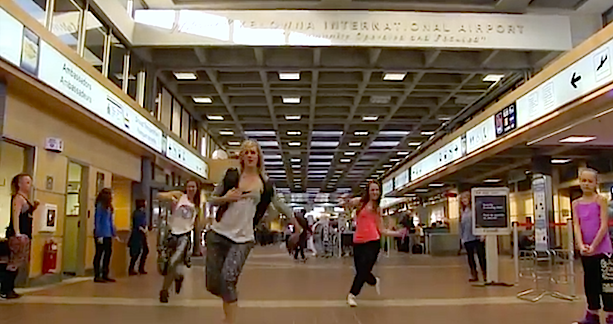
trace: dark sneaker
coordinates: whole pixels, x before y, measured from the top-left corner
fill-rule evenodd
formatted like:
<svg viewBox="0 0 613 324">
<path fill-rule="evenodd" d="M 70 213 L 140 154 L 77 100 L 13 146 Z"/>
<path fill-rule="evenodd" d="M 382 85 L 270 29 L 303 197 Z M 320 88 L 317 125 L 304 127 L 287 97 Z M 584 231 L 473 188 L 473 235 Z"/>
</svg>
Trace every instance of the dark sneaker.
<svg viewBox="0 0 613 324">
<path fill-rule="evenodd" d="M 136 271 L 132 270 L 131 270 L 128 272 L 129 276 L 134 276 L 138 274 Z"/>
<path fill-rule="evenodd" d="M 184 279 L 184 277 L 179 277 L 181 278 L 175 279 L 175 290 L 176 294 L 179 294 L 182 288 L 182 284 Z"/>
<path fill-rule="evenodd" d="M 106 283 L 105 279 L 104 279 L 100 277 L 95 277 L 94 280 L 94 282 L 99 283 Z"/>
<path fill-rule="evenodd" d="M 102 279 L 106 282 L 110 282 L 112 283 L 116 282 L 116 280 L 108 277 L 106 277 Z"/>
<path fill-rule="evenodd" d="M 11 292 L 3 296 L 3 298 L 8 299 L 16 299 L 22 297 L 21 295 L 16 293 L 16 292 L 12 291 L 14 292 Z"/>
<path fill-rule="evenodd" d="M 586 312 L 584 319 L 575 322 L 572 324 L 598 324 L 600 323 L 600 319 L 599 315 L 594 313 L 588 312 Z M 610 319 L 607 319 L 607 323 L 609 323 L 608 320 Z"/>
<path fill-rule="evenodd" d="M 160 295 L 159 299 L 161 303 L 168 303 L 169 299 L 169 294 L 167 290 L 162 290 L 161 292 L 160 290 Z"/>
</svg>

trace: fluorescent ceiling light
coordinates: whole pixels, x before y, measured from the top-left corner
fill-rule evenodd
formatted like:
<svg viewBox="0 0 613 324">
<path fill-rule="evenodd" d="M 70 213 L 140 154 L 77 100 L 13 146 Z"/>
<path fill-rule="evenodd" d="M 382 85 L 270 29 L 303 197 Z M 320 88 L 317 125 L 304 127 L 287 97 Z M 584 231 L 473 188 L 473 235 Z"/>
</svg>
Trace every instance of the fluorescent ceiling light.
<svg viewBox="0 0 613 324">
<path fill-rule="evenodd" d="M 208 115 L 206 116 L 208 120 L 219 121 L 223 121 L 224 119 L 224 117 L 220 115 Z"/>
<path fill-rule="evenodd" d="M 386 164 L 381 167 L 385 168 L 389 168 L 393 166 L 390 164 Z"/>
<path fill-rule="evenodd" d="M 366 136 L 370 133 L 367 131 L 355 131 L 354 134 L 356 136 Z"/>
<path fill-rule="evenodd" d="M 363 116 L 362 119 L 364 121 L 377 121 L 379 118 L 379 116 Z"/>
<path fill-rule="evenodd" d="M 327 174 L 328 172 L 328 170 L 310 170 L 309 169 L 308 174 Z"/>
<path fill-rule="evenodd" d="M 501 179 L 486 179 L 485 178 L 484 183 L 496 183 L 501 182 Z"/>
<path fill-rule="evenodd" d="M 285 119 L 288 120 L 301 120 L 301 115 L 285 115 Z"/>
<path fill-rule="evenodd" d="M 339 174 L 346 172 L 342 170 L 337 170 L 334 172 L 338 174 L 336 175 L 341 175 Z"/>
<path fill-rule="evenodd" d="M 212 99 L 209 97 L 194 97 L 192 98 L 195 103 L 204 104 L 210 104 L 212 103 Z"/>
<path fill-rule="evenodd" d="M 262 147 L 278 147 L 279 145 L 277 141 L 258 141 L 258 144 Z"/>
<path fill-rule="evenodd" d="M 301 142 L 288 142 L 288 145 L 294 147 L 296 147 L 301 146 Z"/>
<path fill-rule="evenodd" d="M 362 145 L 362 143 L 360 142 L 350 142 L 349 145 L 351 147 L 358 147 Z"/>
<path fill-rule="evenodd" d="M 504 78 L 504 74 L 487 74 L 483 79 L 484 82 L 497 82 Z"/>
<path fill-rule="evenodd" d="M 285 133 L 289 136 L 299 136 L 301 135 L 301 131 L 288 131 Z"/>
<path fill-rule="evenodd" d="M 379 132 L 379 135 L 384 136 L 397 136 L 402 137 L 406 136 L 410 134 L 410 131 L 399 131 L 389 130 L 387 131 L 383 131 Z"/>
<path fill-rule="evenodd" d="M 174 75 L 177 80 L 195 80 L 197 79 L 197 75 L 193 72 L 173 72 Z"/>
<path fill-rule="evenodd" d="M 551 159 L 551 163 L 554 164 L 564 164 L 568 163 L 572 161 L 572 159 Z"/>
<path fill-rule="evenodd" d="M 284 96 L 282 97 L 283 103 L 288 104 L 299 104 L 301 101 L 301 97 L 299 96 Z"/>
<path fill-rule="evenodd" d="M 230 136 L 234 135 L 234 131 L 230 130 L 223 130 L 219 131 L 219 134 L 223 136 Z"/>
<path fill-rule="evenodd" d="M 374 95 L 370 97 L 370 103 L 375 104 L 387 104 L 390 102 L 391 98 L 391 96 Z"/>
<path fill-rule="evenodd" d="M 393 158 L 389 160 L 390 162 L 395 163 L 400 161 L 402 159 L 397 158 Z"/>
<path fill-rule="evenodd" d="M 445 185 L 442 183 L 432 183 L 428 185 L 431 187 L 442 187 Z"/>
<path fill-rule="evenodd" d="M 559 142 L 564 143 L 583 143 L 595 140 L 598 137 L 594 136 L 571 136 L 560 140 Z"/>
<path fill-rule="evenodd" d="M 343 163 L 350 163 L 351 161 L 351 159 L 347 158 L 344 158 L 340 159 L 340 162 Z"/>
<path fill-rule="evenodd" d="M 267 170 L 267 173 L 272 174 L 284 174 L 285 172 L 285 170 Z"/>
<path fill-rule="evenodd" d="M 440 116 L 439 115 L 438 120 L 443 121 L 449 121 L 453 118 L 450 116 Z"/>
<path fill-rule="evenodd" d="M 279 72 L 279 79 L 282 80 L 300 80 L 300 72 Z"/>
<path fill-rule="evenodd" d="M 264 155 L 264 159 L 267 160 L 273 160 L 280 159 L 283 157 L 280 155 Z"/>
<path fill-rule="evenodd" d="M 301 168 L 301 165 L 297 165 L 296 164 L 292 165 L 293 170 L 294 169 L 297 169 Z"/>
<path fill-rule="evenodd" d="M 383 78 L 384 81 L 403 81 L 407 74 L 406 72 L 387 72 L 389 73 L 384 73 Z"/>
<path fill-rule="evenodd" d="M 420 146 L 421 144 L 421 142 L 409 142 L 408 145 L 411 146 Z"/>
<path fill-rule="evenodd" d="M 298 163 L 302 161 L 301 160 L 300 158 L 292 158 L 291 157 L 290 162 L 294 163 Z"/>
<path fill-rule="evenodd" d="M 121 73 L 117 73 L 113 76 L 119 80 L 123 80 L 124 78 L 123 74 Z M 136 80 L 136 76 L 135 76 L 131 74 L 128 77 L 129 80 Z"/>
<path fill-rule="evenodd" d="M 411 152 L 405 151 L 401 151 L 396 153 L 401 156 L 405 156 L 409 154 Z"/>
<path fill-rule="evenodd" d="M 343 131 L 318 131 L 316 130 L 311 133 L 313 137 L 338 137 L 343 135 Z"/>
<path fill-rule="evenodd" d="M 377 170 L 376 173 L 384 173 L 387 171 L 383 170 Z"/>
<path fill-rule="evenodd" d="M 421 193 L 425 192 L 427 192 L 430 190 L 426 189 L 415 189 L 415 192 L 423 192 Z"/>
<path fill-rule="evenodd" d="M 241 144 L 241 142 L 239 141 L 230 141 L 229 140 L 228 145 L 233 146 L 240 146 Z"/>
<path fill-rule="evenodd" d="M 272 137 L 276 136 L 276 135 L 275 131 L 269 130 L 246 130 L 248 131 L 244 131 L 244 134 L 248 136 L 255 137 Z"/>
<path fill-rule="evenodd" d="M 431 136 L 435 134 L 435 131 L 423 131 L 422 130 L 421 135 L 426 136 Z"/>
<path fill-rule="evenodd" d="M 314 147 L 337 147 L 339 144 L 339 142 L 337 141 L 312 141 L 311 144 Z"/>
<path fill-rule="evenodd" d="M 373 141 L 370 146 L 373 147 L 393 147 L 397 146 L 400 142 L 396 141 Z"/>
<path fill-rule="evenodd" d="M 343 155 L 349 156 L 353 156 L 357 153 L 353 151 L 347 151 L 343 153 L 345 154 Z"/>
<path fill-rule="evenodd" d="M 334 156 L 332 155 L 310 155 L 310 160 L 330 160 L 334 158 Z"/>
<path fill-rule="evenodd" d="M 314 166 L 328 166 L 332 163 L 330 162 L 317 162 L 311 161 L 310 160 L 309 165 Z"/>
</svg>

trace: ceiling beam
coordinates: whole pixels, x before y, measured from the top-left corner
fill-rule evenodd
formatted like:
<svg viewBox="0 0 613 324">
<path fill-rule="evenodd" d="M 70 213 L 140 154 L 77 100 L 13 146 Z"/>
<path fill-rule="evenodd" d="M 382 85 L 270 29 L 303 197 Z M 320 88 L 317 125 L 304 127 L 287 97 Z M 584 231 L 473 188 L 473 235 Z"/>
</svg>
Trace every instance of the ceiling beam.
<svg viewBox="0 0 613 324">
<path fill-rule="evenodd" d="M 312 76 L 311 82 L 309 110 L 308 130 L 307 141 L 307 151 L 305 156 L 301 156 L 301 163 L 306 163 L 305 169 L 306 171 L 302 176 L 302 184 L 303 188 L 306 188 L 308 184 L 309 158 L 311 153 L 311 149 L 312 133 L 314 129 L 315 118 L 317 102 L 317 96 L 319 77 L 319 71 L 313 71 Z M 321 48 L 315 48 L 313 51 L 313 66 L 320 66 L 321 62 Z"/>
<path fill-rule="evenodd" d="M 505 12 L 514 12 L 521 13 L 526 12 L 532 0 L 498 0 L 495 5 L 495 8 L 500 11 Z"/>
</svg>

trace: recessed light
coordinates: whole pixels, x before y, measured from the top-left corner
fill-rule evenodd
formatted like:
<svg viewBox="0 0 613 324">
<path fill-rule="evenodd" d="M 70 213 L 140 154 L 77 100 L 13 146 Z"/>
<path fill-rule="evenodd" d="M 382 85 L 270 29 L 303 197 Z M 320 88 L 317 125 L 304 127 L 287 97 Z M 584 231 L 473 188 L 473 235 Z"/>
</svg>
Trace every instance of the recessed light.
<svg viewBox="0 0 613 324">
<path fill-rule="evenodd" d="M 370 146 L 373 147 L 394 147 L 400 144 L 400 142 L 398 141 L 373 141 Z"/>
<path fill-rule="evenodd" d="M 301 142 L 288 142 L 288 145 L 294 147 L 296 147 L 301 146 Z"/>
<path fill-rule="evenodd" d="M 229 140 L 228 145 L 233 146 L 240 146 L 241 144 L 241 142 L 239 141 L 230 141 Z"/>
<path fill-rule="evenodd" d="M 344 158 L 340 159 L 340 162 L 343 163 L 350 163 L 351 161 L 352 160 L 347 158 Z"/>
<path fill-rule="evenodd" d="M 423 131 L 422 130 L 421 135 L 426 136 L 431 136 L 435 134 L 435 132 L 433 131 Z"/>
<path fill-rule="evenodd" d="M 272 137 L 276 136 L 276 132 L 272 130 L 246 130 L 248 131 L 244 131 L 244 134 L 251 137 Z"/>
<path fill-rule="evenodd" d="M 282 97 L 283 103 L 288 104 L 299 104 L 301 101 L 301 97 L 299 96 L 284 96 Z"/>
<path fill-rule="evenodd" d="M 423 192 L 421 193 L 425 192 L 427 192 L 430 190 L 426 189 L 415 189 L 415 192 Z"/>
<path fill-rule="evenodd" d="M 432 183 L 428 185 L 431 187 L 442 187 L 445 185 L 442 183 Z"/>
<path fill-rule="evenodd" d="M 194 97 L 192 98 L 195 103 L 206 104 L 210 104 L 212 103 L 212 99 L 209 97 Z"/>
<path fill-rule="evenodd" d="M 266 160 L 270 160 L 281 159 L 282 157 L 281 155 L 275 154 L 273 155 L 264 155 L 264 159 Z"/>
<path fill-rule="evenodd" d="M 301 120 L 301 115 L 285 115 L 285 119 L 288 120 Z"/>
<path fill-rule="evenodd" d="M 551 163 L 554 164 L 564 164 L 568 163 L 572 161 L 572 159 L 551 159 Z"/>
<path fill-rule="evenodd" d="M 349 156 L 353 156 L 357 153 L 353 151 L 347 151 L 343 153 L 345 154 L 343 155 Z"/>
<path fill-rule="evenodd" d="M 411 146 L 420 146 L 421 144 L 421 142 L 409 142 L 408 145 Z"/>
<path fill-rule="evenodd" d="M 382 95 L 374 95 L 370 97 L 370 103 L 375 104 L 388 104 L 391 100 L 391 96 L 387 95 L 388 96 Z"/>
<path fill-rule="evenodd" d="M 401 151 L 396 153 L 398 154 L 396 155 L 405 156 L 407 155 L 411 152 L 405 151 Z"/>
<path fill-rule="evenodd" d="M 195 80 L 197 79 L 197 75 L 195 73 L 191 72 L 173 72 L 174 75 L 177 80 Z"/>
<path fill-rule="evenodd" d="M 282 80 L 300 80 L 300 72 L 279 72 L 279 79 Z"/>
<path fill-rule="evenodd" d="M 258 144 L 262 147 L 278 147 L 279 145 L 280 144 L 276 141 L 258 141 Z"/>
<path fill-rule="evenodd" d="M 336 147 L 340 144 L 339 143 L 338 141 L 312 141 L 311 144 L 311 146 L 316 147 Z"/>
<path fill-rule="evenodd" d="M 301 135 L 301 131 L 288 131 L 285 133 L 289 136 L 299 136 Z"/>
<path fill-rule="evenodd" d="M 384 81 L 403 81 L 407 74 L 406 72 L 386 72 L 388 73 L 384 73 L 383 78 Z"/>
<path fill-rule="evenodd" d="M 453 118 L 450 116 L 439 116 L 437 119 L 441 121 L 449 121 Z"/>
<path fill-rule="evenodd" d="M 274 166 L 272 165 L 276 166 L 283 165 L 283 161 L 265 161 L 265 164 L 267 165 Z"/>
<path fill-rule="evenodd" d="M 404 131 L 390 130 L 386 130 L 388 131 L 383 131 L 379 132 L 379 135 L 383 136 L 402 137 L 406 136 L 410 134 L 410 131 Z"/>
<path fill-rule="evenodd" d="M 598 137 L 594 136 L 571 136 L 560 140 L 559 142 L 564 143 L 583 143 L 595 140 Z"/>
<path fill-rule="evenodd" d="M 386 164 L 381 167 L 385 168 L 389 168 L 393 166 L 389 164 L 388 164 Z"/>
<path fill-rule="evenodd" d="M 340 175 L 342 173 L 344 173 L 344 171 L 342 170 L 337 170 L 334 172 Z"/>
<path fill-rule="evenodd" d="M 379 118 L 379 116 L 363 116 L 362 119 L 364 121 L 377 121 Z"/>
<path fill-rule="evenodd" d="M 224 119 L 224 117 L 220 115 L 208 115 L 206 116 L 208 120 L 219 121 L 223 121 Z"/>
<path fill-rule="evenodd" d="M 301 168 L 301 165 L 297 164 L 296 164 L 292 165 L 293 170 L 294 169 L 298 169 Z"/>
<path fill-rule="evenodd" d="M 384 173 L 387 171 L 383 170 L 377 170 L 376 173 Z"/>
<path fill-rule="evenodd" d="M 401 159 L 397 158 L 391 158 L 389 161 L 393 163 L 399 162 Z"/>
<path fill-rule="evenodd" d="M 292 158 L 291 157 L 290 162 L 294 163 L 298 163 L 302 161 L 301 160 L 300 158 Z"/>
<path fill-rule="evenodd" d="M 322 131 L 314 130 L 316 131 L 312 131 L 311 135 L 314 137 L 338 137 L 342 136 L 344 132 L 342 131 Z"/>
<path fill-rule="evenodd" d="M 230 130 L 223 130 L 219 131 L 219 134 L 223 136 L 230 136 L 234 135 L 234 131 Z"/>
<path fill-rule="evenodd" d="M 503 77 L 504 79 L 504 74 L 487 74 L 483 79 L 484 82 L 499 82 Z"/>
<path fill-rule="evenodd" d="M 370 133 L 367 131 L 355 131 L 354 134 L 356 136 L 366 136 Z"/>
<path fill-rule="evenodd" d="M 500 179 L 486 179 L 485 178 L 484 183 L 497 183 L 503 181 Z"/>
<path fill-rule="evenodd" d="M 351 147 L 358 147 L 362 145 L 362 143 L 360 142 L 350 142 L 349 145 Z"/>
</svg>

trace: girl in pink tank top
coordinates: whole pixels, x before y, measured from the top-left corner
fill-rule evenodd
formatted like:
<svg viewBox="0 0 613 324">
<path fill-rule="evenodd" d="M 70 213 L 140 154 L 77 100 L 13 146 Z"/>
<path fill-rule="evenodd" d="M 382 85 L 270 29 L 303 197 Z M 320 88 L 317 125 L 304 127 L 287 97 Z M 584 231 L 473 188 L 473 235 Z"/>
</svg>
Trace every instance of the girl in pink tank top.
<svg viewBox="0 0 613 324">
<path fill-rule="evenodd" d="M 613 282 L 608 278 L 610 271 L 606 270 L 611 267 L 611 256 L 613 249 L 610 237 L 608 233 L 608 222 L 607 203 L 606 199 L 597 193 L 597 171 L 590 169 L 584 169 L 579 172 L 580 185 L 583 195 L 573 202 L 573 217 L 576 245 L 581 254 L 581 258 L 584 270 L 584 286 L 588 305 L 585 317 L 575 324 L 600 324 L 599 312 L 603 304 L 607 315 L 606 324 L 613 324 Z"/>
<path fill-rule="evenodd" d="M 381 235 L 394 236 L 401 236 L 405 233 L 391 231 L 384 228 L 379 206 L 381 198 L 380 185 L 374 181 L 370 181 L 365 192 L 361 198 L 354 198 L 344 204 L 348 207 L 358 209 L 356 216 L 356 229 L 354 235 L 354 247 L 353 251 L 356 274 L 349 294 L 347 298 L 347 302 L 352 308 L 357 306 L 356 297 L 360 292 L 365 283 L 375 287 L 377 293 L 380 293 L 380 279 L 376 277 L 372 274 L 372 270 L 377 260 L 381 244 L 380 241 Z"/>
</svg>

